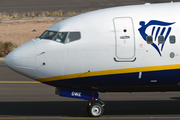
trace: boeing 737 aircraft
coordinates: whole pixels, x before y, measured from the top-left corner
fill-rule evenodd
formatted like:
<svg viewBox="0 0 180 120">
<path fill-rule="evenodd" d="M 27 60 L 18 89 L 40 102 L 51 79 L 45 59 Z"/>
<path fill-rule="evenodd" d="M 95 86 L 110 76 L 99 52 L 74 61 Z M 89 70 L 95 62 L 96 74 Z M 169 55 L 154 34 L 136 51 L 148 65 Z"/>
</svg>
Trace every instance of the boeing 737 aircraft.
<svg viewBox="0 0 180 120">
<path fill-rule="evenodd" d="M 180 9 L 180 2 L 175 3 L 148 4 L 117 7 L 93 11 L 75 16 L 61 21 L 51 26 L 38 38 L 34 39 L 15 49 L 6 57 L 5 62 L 8 67 L 17 72 L 33 79 L 52 86 L 56 88 L 56 94 L 62 96 L 89 100 L 90 102 L 87 107 L 87 113 L 91 116 L 97 117 L 102 115 L 104 110 L 103 107 L 105 105 L 98 96 L 98 92 L 136 92 L 159 91 L 180 91 L 180 39 L 180 19 L 178 12 Z"/>
</svg>

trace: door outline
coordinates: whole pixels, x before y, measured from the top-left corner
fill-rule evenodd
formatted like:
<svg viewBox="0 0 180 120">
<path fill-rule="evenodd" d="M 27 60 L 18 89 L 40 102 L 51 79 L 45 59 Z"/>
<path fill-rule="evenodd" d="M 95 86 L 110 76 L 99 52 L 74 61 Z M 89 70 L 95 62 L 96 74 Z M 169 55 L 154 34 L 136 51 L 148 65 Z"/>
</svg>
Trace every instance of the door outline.
<svg viewBox="0 0 180 120">
<path fill-rule="evenodd" d="M 134 62 L 136 59 L 135 55 L 136 53 L 136 46 L 135 35 L 134 26 L 133 19 L 130 17 L 115 17 L 113 20 L 114 29 L 115 35 L 115 54 L 114 61 L 119 62 Z M 134 43 L 133 47 L 134 45 L 134 49 L 133 56 L 130 58 L 119 58 L 117 54 L 118 49 L 117 46 L 117 39 L 118 41 L 116 29 L 115 19 L 123 19 L 124 18 L 129 18 L 131 20 L 132 26 L 131 25 L 132 29 L 132 31 Z M 123 36 L 126 37 L 128 36 Z"/>
</svg>

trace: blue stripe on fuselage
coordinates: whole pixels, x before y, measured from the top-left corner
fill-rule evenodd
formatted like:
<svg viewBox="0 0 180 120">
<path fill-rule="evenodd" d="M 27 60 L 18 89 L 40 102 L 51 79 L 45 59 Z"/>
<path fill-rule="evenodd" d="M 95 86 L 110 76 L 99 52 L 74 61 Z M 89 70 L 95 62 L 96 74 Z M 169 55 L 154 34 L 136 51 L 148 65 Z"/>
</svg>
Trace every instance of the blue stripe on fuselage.
<svg viewBox="0 0 180 120">
<path fill-rule="evenodd" d="M 99 89 L 107 89 L 104 91 L 111 91 L 110 89 L 116 88 L 115 92 L 116 91 L 133 91 L 137 88 L 137 92 L 138 90 L 138 88 L 137 87 L 141 87 L 141 90 L 144 87 L 155 87 L 153 86 L 159 87 L 158 90 L 161 90 L 160 87 L 165 86 L 177 86 L 177 85 L 180 81 L 180 69 L 177 69 L 173 70 L 165 70 L 159 71 L 143 72 L 140 80 L 139 86 L 138 86 L 139 76 L 139 72 L 133 73 L 118 74 L 110 75 L 97 76 L 89 77 L 78 78 L 62 80 L 51 81 L 49 82 L 43 82 L 45 83 L 53 86 L 60 87 L 81 88 L 89 90 L 93 90 L 94 88 Z M 151 82 L 153 81 L 158 81 L 156 82 Z M 179 85 L 178 90 L 180 87 Z M 169 87 L 168 90 L 170 90 Z"/>
</svg>

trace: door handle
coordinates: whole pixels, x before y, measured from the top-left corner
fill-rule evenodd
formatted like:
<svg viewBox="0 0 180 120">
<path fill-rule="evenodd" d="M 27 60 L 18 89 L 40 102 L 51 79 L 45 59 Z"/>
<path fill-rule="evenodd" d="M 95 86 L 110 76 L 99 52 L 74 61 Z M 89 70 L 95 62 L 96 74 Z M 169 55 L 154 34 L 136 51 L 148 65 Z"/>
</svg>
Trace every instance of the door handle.
<svg viewBox="0 0 180 120">
<path fill-rule="evenodd" d="M 130 36 L 120 36 L 120 39 L 130 39 Z"/>
</svg>

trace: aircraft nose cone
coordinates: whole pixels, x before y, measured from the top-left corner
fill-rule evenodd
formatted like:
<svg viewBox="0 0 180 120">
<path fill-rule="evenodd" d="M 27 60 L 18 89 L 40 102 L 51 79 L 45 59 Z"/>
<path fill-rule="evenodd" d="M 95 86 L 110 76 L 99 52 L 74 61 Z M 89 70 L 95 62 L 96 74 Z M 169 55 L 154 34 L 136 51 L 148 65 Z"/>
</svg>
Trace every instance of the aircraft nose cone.
<svg viewBox="0 0 180 120">
<path fill-rule="evenodd" d="M 10 53 L 6 56 L 5 61 L 5 63 L 10 69 L 12 65 L 13 67 L 11 57 Z"/>
<path fill-rule="evenodd" d="M 10 68 L 15 71 L 32 78 L 34 77 L 35 61 L 35 54 L 36 56 L 35 49 L 35 43 L 33 40 L 17 48 L 8 54 L 5 59 L 5 64 Z"/>
</svg>

